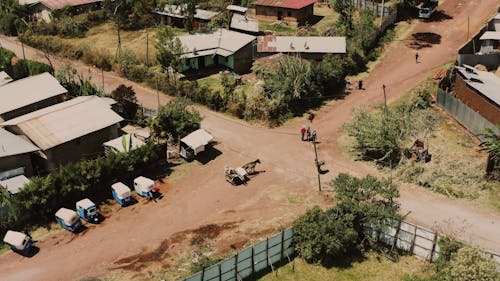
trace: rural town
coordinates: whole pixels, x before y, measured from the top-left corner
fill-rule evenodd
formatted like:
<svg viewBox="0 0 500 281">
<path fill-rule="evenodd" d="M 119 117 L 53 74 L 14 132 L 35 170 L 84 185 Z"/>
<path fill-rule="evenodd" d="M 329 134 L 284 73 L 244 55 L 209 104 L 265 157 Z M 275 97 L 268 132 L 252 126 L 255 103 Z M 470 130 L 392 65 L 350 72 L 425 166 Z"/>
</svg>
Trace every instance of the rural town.
<svg viewBox="0 0 500 281">
<path fill-rule="evenodd" d="M 496 0 L 20 0 L 0 0 L 0 239 L 0 280 L 11 281 L 275 281 L 372 281 L 500 281 L 500 3 Z"/>
</svg>

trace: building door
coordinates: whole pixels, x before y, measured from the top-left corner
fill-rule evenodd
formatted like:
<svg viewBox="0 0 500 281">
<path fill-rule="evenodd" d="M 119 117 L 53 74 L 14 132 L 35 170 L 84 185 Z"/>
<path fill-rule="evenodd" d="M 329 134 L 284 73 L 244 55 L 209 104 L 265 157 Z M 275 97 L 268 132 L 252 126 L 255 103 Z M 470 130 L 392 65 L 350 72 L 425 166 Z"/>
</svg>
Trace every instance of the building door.
<svg viewBox="0 0 500 281">
<path fill-rule="evenodd" d="M 278 11 L 277 14 L 277 18 L 278 20 L 282 20 L 283 16 L 283 12 L 282 11 Z"/>
</svg>

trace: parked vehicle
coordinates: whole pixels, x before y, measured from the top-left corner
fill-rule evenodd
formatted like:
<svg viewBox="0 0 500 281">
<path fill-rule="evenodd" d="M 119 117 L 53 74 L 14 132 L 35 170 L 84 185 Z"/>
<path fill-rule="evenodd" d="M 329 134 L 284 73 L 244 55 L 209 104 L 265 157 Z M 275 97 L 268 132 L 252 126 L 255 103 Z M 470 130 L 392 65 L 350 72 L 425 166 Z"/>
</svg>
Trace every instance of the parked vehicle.
<svg viewBox="0 0 500 281">
<path fill-rule="evenodd" d="M 419 9 L 419 18 L 429 19 L 433 13 L 437 10 L 438 4 L 438 2 L 436 1 L 426 1 Z"/>
<path fill-rule="evenodd" d="M 76 208 L 77 212 L 80 217 L 88 222 L 93 223 L 98 223 L 100 220 L 100 215 L 98 211 L 97 207 L 90 199 L 86 198 L 82 200 L 81 200 L 76 203 Z"/>
<path fill-rule="evenodd" d="M 154 199 L 154 194 L 158 192 L 160 188 L 156 187 L 155 182 L 151 179 L 141 176 L 134 179 L 134 188 L 135 190 L 140 196 L 145 197 L 149 199 Z"/>
<path fill-rule="evenodd" d="M 32 246 L 34 242 L 33 242 L 32 238 L 24 233 L 19 232 L 10 230 L 8 230 L 3 239 L 3 242 L 9 245 L 13 251 L 14 251 L 23 255 L 24 255 L 28 254 L 31 250 Z"/>
<path fill-rule="evenodd" d="M 65 208 L 61 208 L 55 213 L 56 220 L 63 228 L 68 230 L 72 232 L 75 232 L 82 224 L 82 223 L 79 216 L 75 211 Z"/>
<path fill-rule="evenodd" d="M 111 186 L 113 198 L 122 206 L 124 206 L 128 205 L 132 202 L 131 191 L 129 187 L 124 184 L 120 182 L 116 183 Z"/>
</svg>

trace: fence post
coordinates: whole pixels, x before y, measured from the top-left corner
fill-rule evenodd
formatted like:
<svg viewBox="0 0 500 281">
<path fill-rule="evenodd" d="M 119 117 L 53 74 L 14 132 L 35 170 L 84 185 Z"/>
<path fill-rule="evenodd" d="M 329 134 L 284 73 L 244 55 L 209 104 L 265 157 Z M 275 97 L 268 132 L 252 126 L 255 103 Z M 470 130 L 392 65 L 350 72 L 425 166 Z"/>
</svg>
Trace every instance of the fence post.
<svg viewBox="0 0 500 281">
<path fill-rule="evenodd" d="M 399 220 L 398 223 L 395 234 L 394 240 L 391 251 L 392 251 L 392 250 L 395 246 L 397 250 L 397 241 L 400 230 L 401 224 L 401 220 Z"/>
<path fill-rule="evenodd" d="M 267 262 L 267 266 L 271 265 L 270 264 L 269 256 L 268 252 L 269 248 L 269 239 L 270 238 L 266 237 L 266 254 L 267 260 L 266 258 Z"/>
<path fill-rule="evenodd" d="M 235 270 L 234 279 L 237 280 L 238 280 L 237 277 L 239 272 L 238 271 L 238 252 L 235 256 L 235 265 L 234 263 Z"/>
<path fill-rule="evenodd" d="M 201 281 L 204 281 L 204 279 L 205 267 L 202 267 L 202 270 Z"/>
<path fill-rule="evenodd" d="M 418 226 L 414 225 L 414 228 L 412 241 L 410 249 L 410 254 L 414 255 L 413 254 L 416 241 L 416 237 L 417 227 Z"/>
<path fill-rule="evenodd" d="M 430 253 L 430 257 L 429 260 L 431 264 L 433 261 L 433 256 L 435 249 L 436 244 L 438 235 L 436 231 L 434 234 L 434 236 L 432 248 Z"/>
<path fill-rule="evenodd" d="M 282 230 L 281 235 L 281 246 L 280 257 L 280 261 L 283 260 L 284 244 L 284 230 Z"/>
<path fill-rule="evenodd" d="M 251 256 L 252 270 L 252 274 L 256 273 L 255 272 L 255 268 L 254 257 L 254 247 L 252 246 Z"/>
<path fill-rule="evenodd" d="M 221 263 L 218 264 L 219 277 L 219 281 L 222 281 L 222 274 Z"/>
</svg>

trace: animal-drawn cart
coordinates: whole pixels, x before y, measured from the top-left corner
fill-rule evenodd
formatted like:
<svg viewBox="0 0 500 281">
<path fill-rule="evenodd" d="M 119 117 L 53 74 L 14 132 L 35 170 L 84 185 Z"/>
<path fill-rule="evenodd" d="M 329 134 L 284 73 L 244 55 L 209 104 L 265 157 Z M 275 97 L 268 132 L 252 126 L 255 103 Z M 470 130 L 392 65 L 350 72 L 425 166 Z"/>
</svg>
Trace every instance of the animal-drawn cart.
<svg viewBox="0 0 500 281">
<path fill-rule="evenodd" d="M 224 168 L 225 177 L 227 181 L 233 185 L 237 185 L 244 184 L 249 180 L 249 176 L 254 174 L 256 173 L 255 168 L 256 164 L 261 163 L 259 159 L 256 160 L 248 163 L 240 167 L 233 168 L 227 167 Z"/>
</svg>

